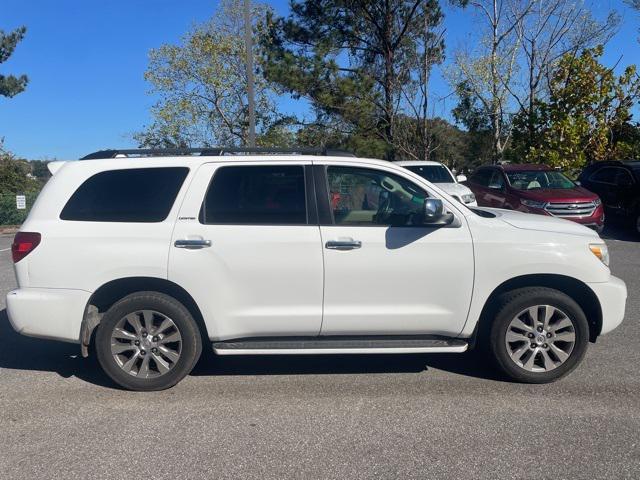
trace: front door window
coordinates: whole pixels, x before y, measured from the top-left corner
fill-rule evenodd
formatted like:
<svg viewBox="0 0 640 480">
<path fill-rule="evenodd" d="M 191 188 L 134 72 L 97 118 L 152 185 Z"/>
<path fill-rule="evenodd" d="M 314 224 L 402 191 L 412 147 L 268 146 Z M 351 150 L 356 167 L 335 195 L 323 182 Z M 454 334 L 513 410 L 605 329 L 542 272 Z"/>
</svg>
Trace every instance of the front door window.
<svg viewBox="0 0 640 480">
<path fill-rule="evenodd" d="M 382 171 L 352 167 L 329 167 L 327 173 L 331 207 L 335 225 L 404 226 L 422 225 L 421 220 L 424 202 L 428 196 L 426 192 L 408 180 L 390 173 Z"/>
</svg>

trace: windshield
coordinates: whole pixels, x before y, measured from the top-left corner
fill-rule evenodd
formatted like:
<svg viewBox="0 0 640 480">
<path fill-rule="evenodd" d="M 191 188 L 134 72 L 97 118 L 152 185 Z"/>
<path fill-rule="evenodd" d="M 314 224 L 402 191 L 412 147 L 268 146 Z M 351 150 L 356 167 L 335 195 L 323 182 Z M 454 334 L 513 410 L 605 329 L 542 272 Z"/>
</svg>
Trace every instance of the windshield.
<svg viewBox="0 0 640 480">
<path fill-rule="evenodd" d="M 442 165 L 414 165 L 412 166 L 406 166 L 407 169 L 433 183 L 454 183 L 456 182 L 452 175 L 446 167 Z"/>
<path fill-rule="evenodd" d="M 511 172 L 505 172 L 512 187 L 518 190 L 551 189 L 568 189 L 575 188 L 576 185 L 563 174 L 556 171 L 515 171 Z"/>
</svg>

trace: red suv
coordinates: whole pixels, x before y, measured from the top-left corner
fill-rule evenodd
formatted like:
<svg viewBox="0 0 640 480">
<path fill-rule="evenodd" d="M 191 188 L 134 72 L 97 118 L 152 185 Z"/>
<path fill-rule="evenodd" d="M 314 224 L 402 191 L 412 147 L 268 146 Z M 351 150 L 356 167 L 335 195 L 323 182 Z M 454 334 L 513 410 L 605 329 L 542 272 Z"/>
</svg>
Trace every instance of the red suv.
<svg viewBox="0 0 640 480">
<path fill-rule="evenodd" d="M 505 165 L 485 166 L 478 168 L 466 183 L 475 195 L 479 206 L 509 209 L 530 213 L 560 217 L 577 222 L 601 232 L 604 226 L 604 211 L 599 196 L 577 185 L 560 172 L 544 165 L 526 164 L 507 164 Z"/>
</svg>

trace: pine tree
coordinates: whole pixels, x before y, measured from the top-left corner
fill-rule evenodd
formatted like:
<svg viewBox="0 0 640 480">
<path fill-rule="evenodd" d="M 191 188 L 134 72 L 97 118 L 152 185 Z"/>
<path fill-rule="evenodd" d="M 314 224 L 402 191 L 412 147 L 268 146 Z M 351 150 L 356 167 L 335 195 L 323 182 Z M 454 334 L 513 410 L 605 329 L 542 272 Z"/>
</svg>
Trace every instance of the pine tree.
<svg viewBox="0 0 640 480">
<path fill-rule="evenodd" d="M 4 63 L 10 58 L 19 42 L 23 39 L 26 32 L 26 27 L 20 27 L 12 32 L 6 33 L 0 29 L 0 64 Z M 28 80 L 27 75 L 22 75 L 18 77 L 11 75 L 7 76 L 0 74 L 0 96 L 11 98 L 25 90 Z"/>
</svg>

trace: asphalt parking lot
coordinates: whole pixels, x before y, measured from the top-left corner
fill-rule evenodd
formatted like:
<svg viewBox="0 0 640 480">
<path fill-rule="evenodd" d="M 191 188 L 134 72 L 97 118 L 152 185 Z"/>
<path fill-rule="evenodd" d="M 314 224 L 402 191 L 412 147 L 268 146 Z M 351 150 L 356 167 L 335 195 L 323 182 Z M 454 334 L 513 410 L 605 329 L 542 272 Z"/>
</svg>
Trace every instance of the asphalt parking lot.
<svg viewBox="0 0 640 480">
<path fill-rule="evenodd" d="M 0 479 L 97 478 L 377 478 L 640 479 L 640 242 L 621 232 L 608 233 L 613 272 L 627 282 L 630 295 L 624 325 L 590 347 L 583 365 L 569 377 L 548 386 L 510 384 L 495 378 L 490 369 L 472 355 L 256 357 L 202 360 L 191 375 L 170 391 L 155 393 L 132 393 L 117 389 L 100 371 L 95 359 L 81 359 L 77 345 L 25 338 L 15 334 L 8 323 L 4 303 L 5 294 L 15 286 L 9 250 L 11 236 L 0 237 Z"/>
</svg>

